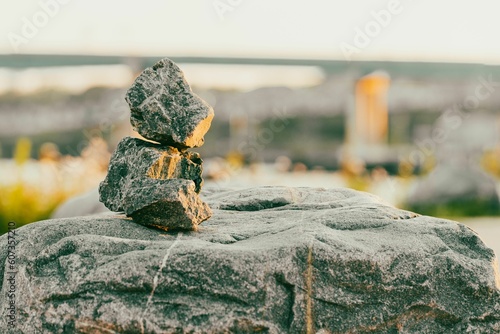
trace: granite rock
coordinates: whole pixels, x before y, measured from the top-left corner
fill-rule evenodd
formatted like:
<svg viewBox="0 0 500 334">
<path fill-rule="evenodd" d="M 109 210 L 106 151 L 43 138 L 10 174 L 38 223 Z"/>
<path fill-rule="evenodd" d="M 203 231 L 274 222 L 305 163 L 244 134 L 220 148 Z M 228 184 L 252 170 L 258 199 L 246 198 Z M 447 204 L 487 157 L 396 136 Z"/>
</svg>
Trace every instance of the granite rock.
<svg viewBox="0 0 500 334">
<path fill-rule="evenodd" d="M 124 216 L 85 217 L 42 221 L 16 229 L 16 282 L 17 332 L 26 333 L 169 333 L 498 333 L 500 329 L 500 298 L 497 266 L 494 254 L 471 229 L 452 221 L 423 216 L 391 207 L 373 196 L 347 189 L 322 189 L 275 187 L 266 187 L 242 190 L 205 189 L 202 196 L 215 212 L 212 219 L 201 225 L 198 232 L 165 232 L 135 224 Z M 6 247 L 0 247 L 0 273 L 3 278 L 0 295 L 0 307 L 6 310 L 9 272 Z M 0 317 L 0 328 L 6 328 L 6 317 Z M 0 237 L 0 244 L 7 245 L 7 235 Z"/>
<path fill-rule="evenodd" d="M 212 107 L 195 94 L 193 93 L 182 72 L 177 65 L 168 59 L 163 59 L 151 67 L 144 70 L 135 81 L 126 94 L 126 99 L 131 109 L 131 123 L 135 130 L 148 139 L 159 142 L 165 145 L 174 146 L 182 149 L 201 146 L 204 142 L 204 136 L 210 127 L 214 113 Z"/>
<path fill-rule="evenodd" d="M 152 226 L 167 230 L 179 229 L 186 230 L 196 230 L 198 225 L 209 218 L 213 214 L 207 204 L 203 202 L 195 191 L 195 185 L 191 180 L 179 179 L 171 179 L 161 180 L 155 179 L 143 178 L 137 180 L 127 188 L 123 195 L 123 204 L 126 214 L 133 218 L 134 222 L 148 226 Z"/>
<path fill-rule="evenodd" d="M 146 196 L 140 193 L 140 187 L 150 187 L 156 184 L 166 184 L 160 180 L 175 179 L 185 179 L 194 181 L 194 191 L 199 192 L 202 185 L 202 161 L 198 153 L 186 151 L 182 152 L 173 147 L 164 146 L 129 137 L 125 137 L 118 145 L 111 158 L 107 176 L 99 186 L 100 200 L 106 207 L 113 211 L 121 211 L 130 212 L 130 207 L 124 206 L 124 194 L 133 195 L 131 190 L 136 191 L 135 196 L 140 197 L 146 200 Z M 129 206 L 133 201 L 127 200 Z M 142 206 L 145 201 L 140 201 Z"/>
</svg>

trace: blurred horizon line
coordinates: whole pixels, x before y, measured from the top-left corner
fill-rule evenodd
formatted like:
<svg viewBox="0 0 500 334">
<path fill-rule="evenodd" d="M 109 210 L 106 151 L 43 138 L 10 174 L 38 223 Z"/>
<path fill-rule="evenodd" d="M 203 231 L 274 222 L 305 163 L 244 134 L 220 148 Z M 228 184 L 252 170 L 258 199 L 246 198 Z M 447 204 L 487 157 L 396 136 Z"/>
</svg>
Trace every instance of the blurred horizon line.
<svg viewBox="0 0 500 334">
<path fill-rule="evenodd" d="M 173 56 L 168 57 L 181 66 L 192 82 L 205 87 L 218 87 L 222 89 L 237 89 L 250 90 L 260 86 L 273 87 L 290 86 L 288 87 L 313 86 L 332 76 L 343 76 L 348 82 L 379 70 L 385 71 L 391 78 L 411 78 L 421 80 L 470 80 L 479 77 L 490 77 L 492 81 L 500 77 L 500 65 L 473 63 L 390 61 L 375 60 L 371 61 L 359 60 L 312 59 L 302 58 L 225 57 L 199 56 Z M 38 89 L 36 83 L 62 82 L 65 88 L 73 87 L 76 92 L 85 91 L 84 87 L 100 85 L 118 87 L 130 84 L 134 77 L 145 68 L 151 66 L 164 57 L 154 56 L 103 55 L 65 54 L 40 54 L 0 54 L 0 70 L 3 74 L 0 84 L 0 91 L 33 91 Z M 84 78 L 81 84 L 76 80 L 68 82 L 72 78 Z M 15 88 L 20 85 L 27 88 Z M 240 73 L 236 78 L 233 73 Z"/>
<path fill-rule="evenodd" d="M 113 59 L 143 59 L 147 60 L 156 59 L 169 58 L 177 62 L 184 62 L 182 61 L 189 62 L 204 63 L 204 60 L 216 60 L 217 63 L 222 63 L 221 61 L 226 60 L 230 63 L 245 63 L 256 61 L 262 64 L 261 62 L 272 62 L 271 66 L 277 64 L 274 62 L 309 62 L 328 63 L 326 62 L 354 64 L 359 63 L 404 63 L 427 64 L 479 65 L 490 66 L 500 66 L 500 59 L 487 62 L 481 61 L 474 59 L 467 60 L 463 59 L 446 59 L 438 57 L 419 58 L 397 57 L 368 57 L 360 59 L 347 60 L 343 57 L 297 56 L 239 56 L 219 54 L 212 54 L 204 56 L 186 54 L 182 53 L 158 54 L 152 53 L 148 55 L 104 53 L 45 53 L 41 52 L 33 53 L 4 53 L 0 52 L 0 67 L 4 67 L 5 58 L 56 57 L 76 58 Z M 49 66 L 61 66 L 59 65 L 46 65 Z M 103 63 L 104 66 L 110 63 Z"/>
</svg>

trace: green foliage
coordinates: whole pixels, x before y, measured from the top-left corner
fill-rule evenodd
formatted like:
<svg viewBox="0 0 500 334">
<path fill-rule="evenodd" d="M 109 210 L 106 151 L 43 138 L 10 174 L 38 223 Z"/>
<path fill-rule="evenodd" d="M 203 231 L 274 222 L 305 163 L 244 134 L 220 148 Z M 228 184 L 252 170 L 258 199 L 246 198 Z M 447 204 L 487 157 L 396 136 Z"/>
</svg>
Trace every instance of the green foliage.
<svg viewBox="0 0 500 334">
<path fill-rule="evenodd" d="M 9 176 L 0 180 L 0 234 L 7 233 L 8 222 L 15 222 L 17 227 L 37 221 L 48 219 L 56 207 L 71 196 L 85 191 L 98 185 L 105 175 L 109 158 L 109 153 L 107 149 L 107 145 L 102 138 L 91 138 L 82 152 L 80 157 L 65 156 L 61 158 L 55 145 L 51 146 L 54 154 L 42 154 L 39 161 L 30 160 L 31 142 L 28 138 L 21 138 L 17 142 L 13 161 L 5 160 L 0 162 L 0 176 Z"/>
<path fill-rule="evenodd" d="M 20 182 L 9 186 L 2 185 L 0 191 L 2 195 L 0 197 L 0 235 L 8 232 L 7 225 L 9 221 L 15 222 L 17 227 L 36 221 L 48 219 L 53 210 L 69 195 L 62 192 L 55 192 L 47 194 L 40 189 Z"/>
<path fill-rule="evenodd" d="M 457 217 L 480 216 L 495 216 L 500 214 L 499 205 L 496 199 L 489 201 L 478 199 L 471 199 L 467 200 L 456 200 L 443 203 L 439 203 L 420 205 L 408 205 L 405 209 L 416 212 L 420 214 L 438 217 L 443 217 L 450 218 Z"/>
</svg>

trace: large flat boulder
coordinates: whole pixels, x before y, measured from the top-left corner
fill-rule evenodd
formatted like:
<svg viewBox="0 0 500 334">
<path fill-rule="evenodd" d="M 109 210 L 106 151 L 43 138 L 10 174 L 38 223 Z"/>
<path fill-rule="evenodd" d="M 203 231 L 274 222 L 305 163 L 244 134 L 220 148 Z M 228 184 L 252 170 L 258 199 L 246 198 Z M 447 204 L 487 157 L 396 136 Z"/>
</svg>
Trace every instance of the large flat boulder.
<svg viewBox="0 0 500 334">
<path fill-rule="evenodd" d="M 242 190 L 204 190 L 203 197 L 213 210 L 213 217 L 196 232 L 166 232 L 136 224 L 123 216 L 107 215 L 42 221 L 19 228 L 16 232 L 16 331 L 24 333 L 152 333 L 498 333 L 500 329 L 500 283 L 494 253 L 482 243 L 477 234 L 463 225 L 451 221 L 418 215 L 389 206 L 373 196 L 347 189 L 322 189 L 275 187 L 265 187 Z M 0 247 L 0 274 L 4 277 L 0 297 L 1 309 L 8 307 L 6 294 L 8 287 L 7 247 Z M 0 317 L 0 328 L 6 328 L 6 317 Z M 7 245 L 7 235 L 0 237 L 0 245 Z"/>
</svg>

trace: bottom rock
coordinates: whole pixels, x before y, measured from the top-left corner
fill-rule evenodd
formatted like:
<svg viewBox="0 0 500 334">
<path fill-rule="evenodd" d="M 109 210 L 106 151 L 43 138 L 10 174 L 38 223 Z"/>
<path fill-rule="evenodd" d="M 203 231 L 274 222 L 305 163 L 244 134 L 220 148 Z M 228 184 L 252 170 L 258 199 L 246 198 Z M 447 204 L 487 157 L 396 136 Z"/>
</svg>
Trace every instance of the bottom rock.
<svg viewBox="0 0 500 334">
<path fill-rule="evenodd" d="M 198 225 L 212 216 L 212 213 L 208 205 L 201 200 L 195 190 L 195 184 L 192 180 L 176 179 L 159 180 L 146 178 L 137 181 L 128 188 L 123 198 L 125 213 L 132 218 L 137 223 L 148 226 L 154 226 L 163 229 L 170 230 L 174 229 L 191 230 L 196 230 Z"/>
<path fill-rule="evenodd" d="M 7 309 L 12 304 L 7 292 L 15 288 L 15 333 L 385 333 L 500 333 L 500 294 L 494 254 L 471 229 L 452 221 L 423 216 L 388 206 L 373 196 L 347 189 L 323 189 L 267 187 L 234 191 L 204 190 L 204 198 L 215 214 L 195 232 L 165 232 L 132 223 L 128 217 L 111 215 L 50 220 L 26 225 L 16 230 L 15 269 L 10 268 L 7 235 L 0 237 L 0 274 L 1 278 L 0 307 L 4 313 L 0 320 L 0 328 L 8 329 Z"/>
</svg>

